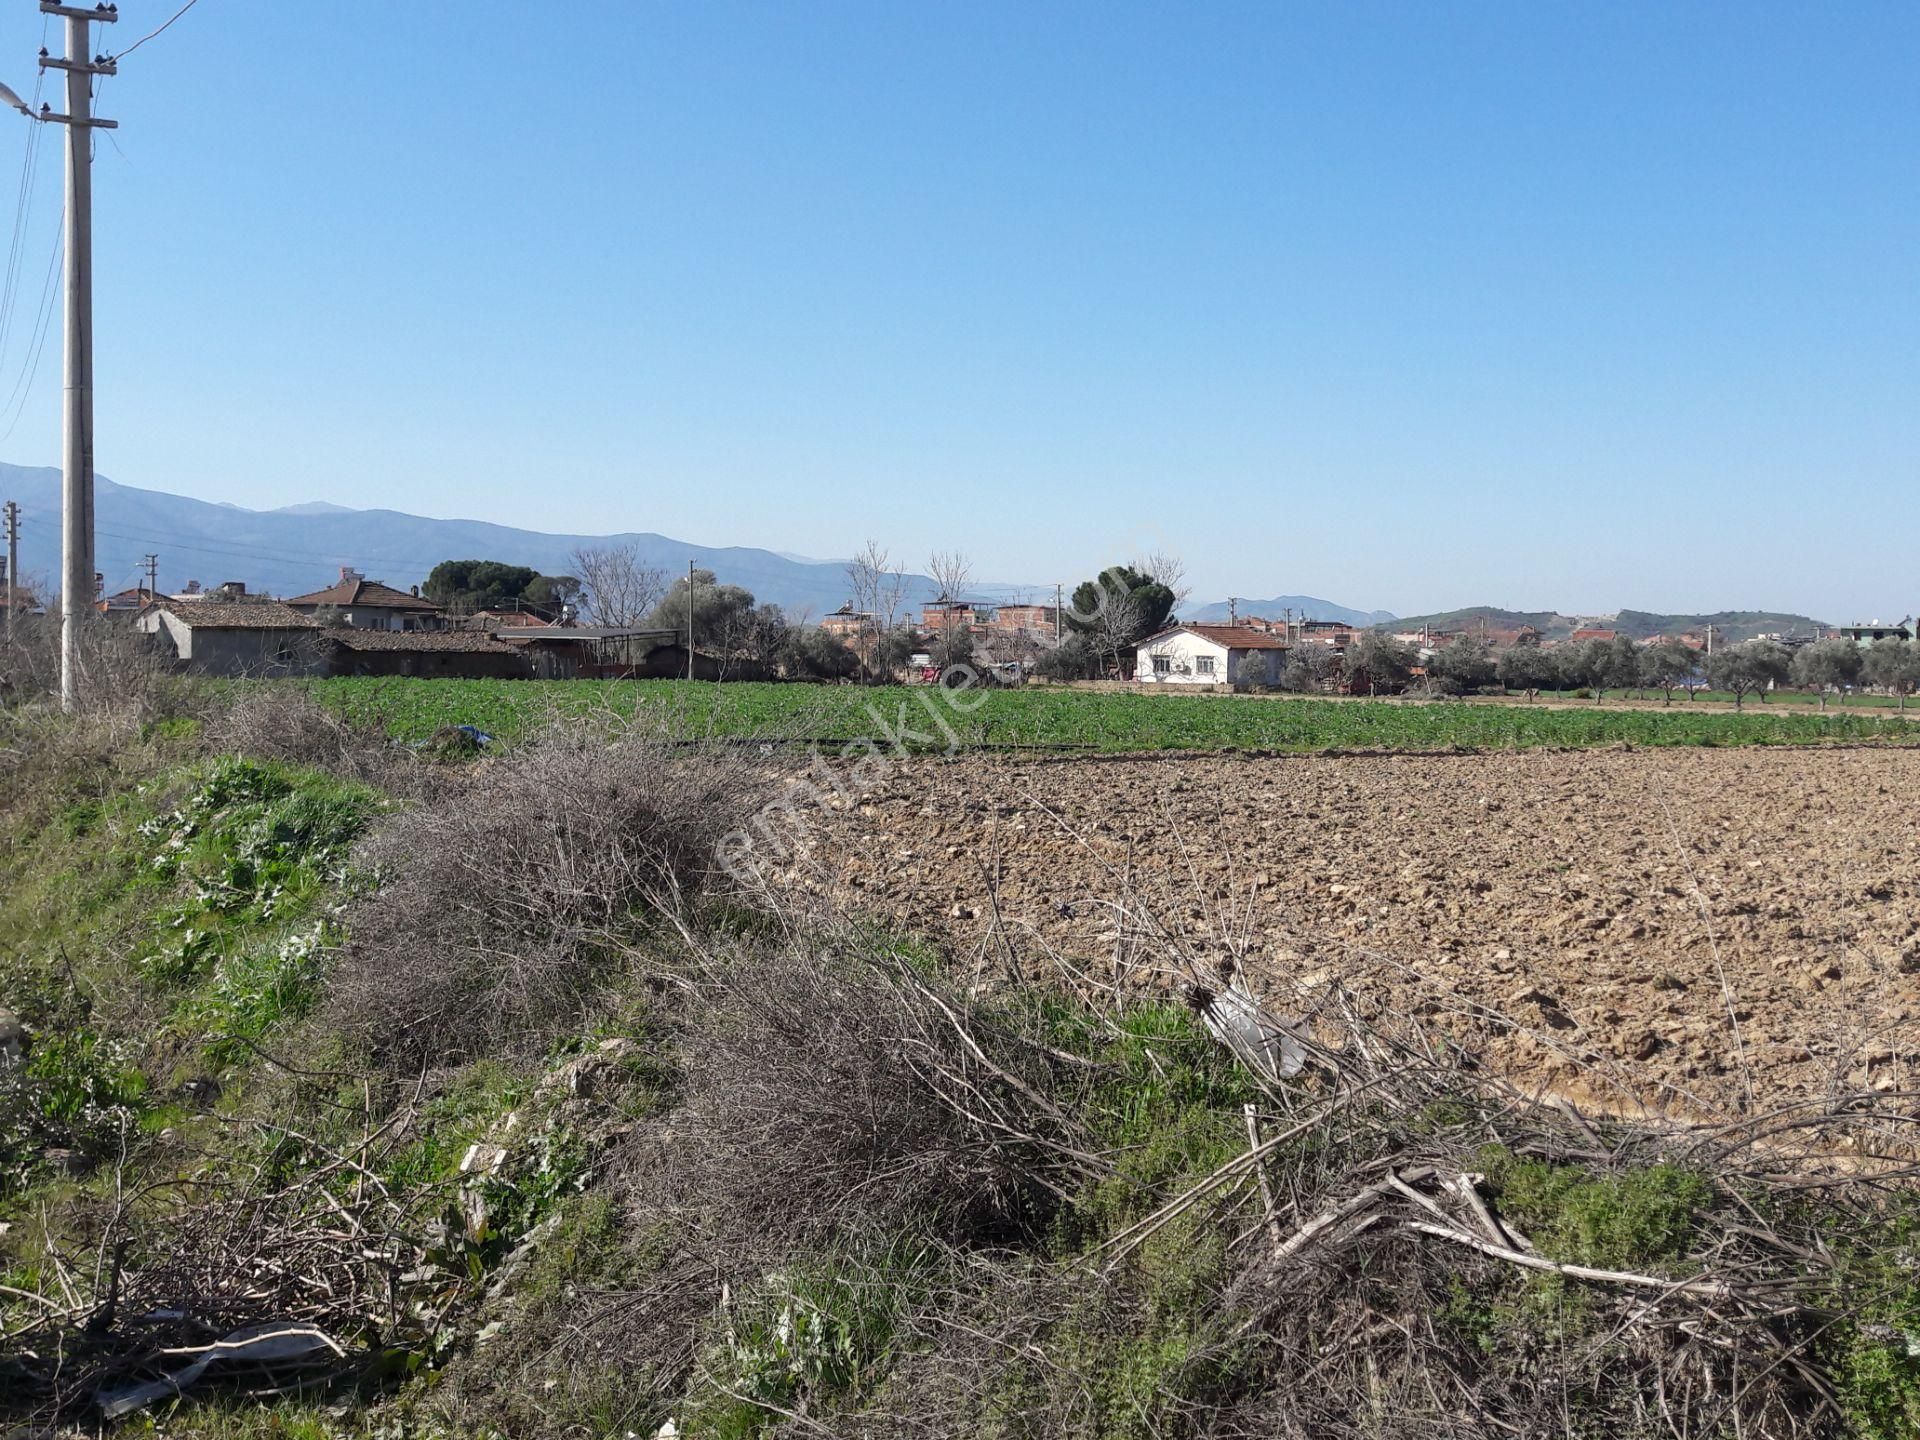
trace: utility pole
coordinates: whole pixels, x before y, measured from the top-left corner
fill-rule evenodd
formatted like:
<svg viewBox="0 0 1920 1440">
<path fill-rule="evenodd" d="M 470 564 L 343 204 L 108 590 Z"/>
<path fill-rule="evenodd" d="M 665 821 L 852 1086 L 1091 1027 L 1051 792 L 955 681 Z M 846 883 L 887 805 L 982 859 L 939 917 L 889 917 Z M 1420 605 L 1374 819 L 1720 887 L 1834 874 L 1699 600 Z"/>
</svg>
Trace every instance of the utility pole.
<svg viewBox="0 0 1920 1440">
<path fill-rule="evenodd" d="M 688 564 L 688 643 L 689 657 L 687 678 L 691 681 L 695 678 L 694 642 L 694 617 L 695 613 L 694 598 L 694 561 L 690 558 Z"/>
<path fill-rule="evenodd" d="M 90 24 L 116 22 L 119 14 L 104 4 L 89 9 L 40 0 L 40 12 L 66 20 L 66 58 L 41 55 L 40 68 L 66 71 L 67 114 L 57 114 L 44 105 L 37 119 L 68 125 L 65 177 L 65 276 L 62 559 L 61 704 L 69 712 L 78 704 L 80 626 L 94 619 L 94 489 L 91 156 L 94 129 L 117 129 L 117 122 L 94 119 L 90 111 L 93 76 L 118 73 L 114 60 L 94 56 Z"/>
<path fill-rule="evenodd" d="M 6 546 L 6 597 L 5 638 L 9 645 L 13 642 L 17 591 L 19 518 L 19 506 L 10 499 L 4 506 L 4 515 Z"/>
<path fill-rule="evenodd" d="M 1056 583 L 1056 597 L 1054 637 L 1056 650 L 1061 646 L 1062 638 L 1063 584 Z"/>
<path fill-rule="evenodd" d="M 150 553 L 143 557 L 143 567 L 146 573 L 146 594 L 149 602 L 157 600 L 157 569 L 158 555 Z"/>
<path fill-rule="evenodd" d="M 1238 623 L 1237 614 L 1237 597 L 1229 596 L 1229 621 L 1230 627 L 1237 627 Z"/>
</svg>

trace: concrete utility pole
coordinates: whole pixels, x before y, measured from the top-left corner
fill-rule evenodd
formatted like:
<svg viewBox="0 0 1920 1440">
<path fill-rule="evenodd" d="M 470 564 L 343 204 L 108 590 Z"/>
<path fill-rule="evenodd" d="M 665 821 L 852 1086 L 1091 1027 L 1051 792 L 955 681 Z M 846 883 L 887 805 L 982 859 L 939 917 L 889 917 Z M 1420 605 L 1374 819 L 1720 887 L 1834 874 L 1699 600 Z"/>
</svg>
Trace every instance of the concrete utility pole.
<svg viewBox="0 0 1920 1440">
<path fill-rule="evenodd" d="M 17 595 L 19 516 L 19 508 L 16 502 L 9 500 L 4 507 L 4 515 L 6 546 L 6 596 L 5 639 L 10 645 L 14 635 L 14 619 Z"/>
<path fill-rule="evenodd" d="M 690 558 L 688 565 L 688 641 L 689 658 L 687 678 L 691 681 L 695 678 L 694 641 L 694 618 L 695 614 L 694 597 L 695 580 L 694 575 L 694 561 Z"/>
<path fill-rule="evenodd" d="M 66 71 L 68 112 L 60 115 L 43 106 L 39 119 L 68 125 L 65 183 L 65 274 L 61 680 L 61 707 L 71 712 L 78 703 L 80 626 L 92 620 L 95 597 L 91 162 L 92 130 L 117 128 L 117 122 L 98 120 L 90 115 L 93 76 L 118 73 L 114 60 L 93 55 L 90 24 L 116 22 L 119 15 L 104 4 L 88 9 L 40 0 L 40 12 L 66 19 L 66 58 L 41 55 L 40 67 Z"/>
<path fill-rule="evenodd" d="M 1061 646 L 1062 638 L 1063 584 L 1056 583 L 1056 598 L 1054 636 L 1056 650 Z"/>
<path fill-rule="evenodd" d="M 157 600 L 157 569 L 158 555 L 150 553 L 143 557 L 142 565 L 146 573 L 146 594 L 149 601 Z"/>
</svg>

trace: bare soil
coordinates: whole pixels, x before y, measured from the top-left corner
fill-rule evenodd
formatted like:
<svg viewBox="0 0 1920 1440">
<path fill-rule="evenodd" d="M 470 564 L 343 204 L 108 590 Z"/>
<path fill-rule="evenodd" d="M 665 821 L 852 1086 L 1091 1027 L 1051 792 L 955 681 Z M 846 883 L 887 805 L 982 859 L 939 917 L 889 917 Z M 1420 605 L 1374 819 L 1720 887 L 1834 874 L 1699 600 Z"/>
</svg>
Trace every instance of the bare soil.
<svg viewBox="0 0 1920 1440">
<path fill-rule="evenodd" d="M 1337 982 L 1367 1004 L 1414 1015 L 1480 1049 L 1506 1073 L 1597 1107 L 1711 1118 L 1862 1085 L 1894 1095 L 1920 1083 L 1920 751 L 1863 748 L 1545 752 L 1450 756 L 1134 757 L 1040 761 L 975 758 L 899 765 L 882 786 L 826 807 L 802 806 L 804 842 L 778 878 L 803 894 L 944 936 L 991 971 L 1053 969 L 1089 986 L 1174 985 L 1195 957 L 1204 967 L 1234 955 L 1276 1012 L 1308 1015 Z"/>
</svg>

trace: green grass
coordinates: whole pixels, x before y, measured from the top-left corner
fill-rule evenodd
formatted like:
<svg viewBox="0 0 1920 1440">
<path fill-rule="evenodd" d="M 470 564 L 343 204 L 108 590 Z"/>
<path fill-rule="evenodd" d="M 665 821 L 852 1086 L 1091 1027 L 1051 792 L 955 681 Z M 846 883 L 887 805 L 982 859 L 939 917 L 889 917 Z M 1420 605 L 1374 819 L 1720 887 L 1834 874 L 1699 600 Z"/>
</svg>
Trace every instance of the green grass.
<svg viewBox="0 0 1920 1440">
<path fill-rule="evenodd" d="M 0 1068 L 0 1202 L 15 1196 L 46 1171 L 45 1154 L 62 1149 L 91 1164 L 118 1152 L 130 1135 L 170 1119 L 163 1097 L 180 1078 L 244 1062 L 253 1043 L 306 1014 L 319 997 L 350 845 L 383 802 L 372 791 L 318 771 L 227 758 L 172 767 L 67 804 L 0 854 L 0 883 L 10 900 L 0 911 L 0 995 L 35 1034 L 26 1064 Z"/>
<path fill-rule="evenodd" d="M 1899 718 L 1838 707 L 1825 714 L 1756 704 L 1737 714 L 1678 703 L 1670 710 L 1576 709 L 1478 703 L 1408 703 L 1206 695 L 1169 696 L 1040 689 L 973 693 L 951 709 L 931 690 L 677 681 L 589 682 L 355 679 L 313 682 L 313 693 L 345 716 L 381 727 L 398 739 L 420 743 L 448 724 L 474 724 L 503 740 L 513 740 L 549 720 L 599 713 L 659 715 L 692 733 L 723 737 L 818 741 L 829 745 L 870 744 L 925 753 L 960 747 L 1081 747 L 1103 751 L 1246 749 L 1299 752 L 1352 748 L 1397 750 L 1555 747 L 1791 744 L 1867 740 L 1913 743 L 1920 735 Z"/>
</svg>

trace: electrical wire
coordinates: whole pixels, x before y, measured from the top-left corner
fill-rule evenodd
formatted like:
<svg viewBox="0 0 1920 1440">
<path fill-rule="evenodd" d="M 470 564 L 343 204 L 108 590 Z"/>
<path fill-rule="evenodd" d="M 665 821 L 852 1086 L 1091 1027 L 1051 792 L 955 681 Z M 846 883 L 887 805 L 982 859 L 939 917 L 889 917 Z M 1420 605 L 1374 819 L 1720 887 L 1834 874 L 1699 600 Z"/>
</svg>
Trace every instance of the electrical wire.
<svg viewBox="0 0 1920 1440">
<path fill-rule="evenodd" d="M 0 405 L 0 414 L 10 407 L 13 413 L 4 433 L 0 433 L 0 444 L 9 439 L 17 426 L 31 394 L 48 333 L 53 309 L 54 281 L 64 247 L 64 223 L 56 239 L 45 282 L 30 358 L 24 361 L 13 390 L 4 405 Z"/>
<path fill-rule="evenodd" d="M 5 273 L 0 282 L 0 356 L 4 356 L 12 328 L 21 269 L 20 261 L 25 238 L 29 225 L 42 126 L 36 122 L 29 124 L 26 148 L 16 199 L 16 209 Z"/>
<path fill-rule="evenodd" d="M 197 4 L 199 0 L 187 0 L 184 4 L 166 21 L 156 29 L 142 37 L 124 50 L 114 53 L 111 58 L 117 61 L 132 53 L 149 41 L 163 33 Z"/>
<path fill-rule="evenodd" d="M 176 535 L 162 535 L 95 525 L 97 533 L 118 539 L 147 544 L 165 545 L 171 550 L 187 550 L 214 558 L 267 560 L 293 564 L 311 564 L 317 561 L 333 561 L 336 556 L 311 551 L 296 554 L 222 542 L 210 541 L 199 544 L 183 543 Z M 356 552 L 342 557 L 358 565 L 430 569 L 444 557 L 377 555 Z M 56 513 L 39 507 L 23 505 L 23 513 Z"/>
<path fill-rule="evenodd" d="M 4 279 L 0 284 L 0 368 L 4 368 L 4 359 L 15 313 L 23 250 L 30 223 L 31 209 L 35 191 L 42 125 L 33 120 L 28 127 L 21 176 L 16 199 L 16 209 Z M 45 69 L 37 73 L 30 111 L 36 110 L 44 89 Z M 43 17 L 42 42 L 44 46 L 49 22 Z"/>
</svg>

